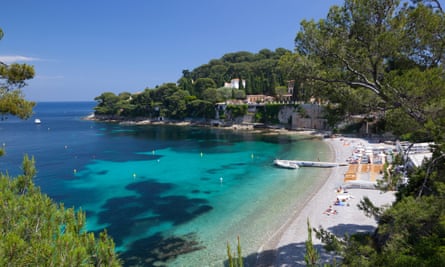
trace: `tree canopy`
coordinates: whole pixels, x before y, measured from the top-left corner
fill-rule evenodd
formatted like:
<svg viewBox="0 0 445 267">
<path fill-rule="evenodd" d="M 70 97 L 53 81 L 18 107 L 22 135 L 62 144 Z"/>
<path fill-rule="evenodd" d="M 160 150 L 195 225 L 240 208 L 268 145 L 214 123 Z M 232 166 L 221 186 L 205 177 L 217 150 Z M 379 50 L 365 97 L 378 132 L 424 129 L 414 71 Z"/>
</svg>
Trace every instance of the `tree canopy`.
<svg viewBox="0 0 445 267">
<path fill-rule="evenodd" d="M 36 103 L 30 101 L 26 101 L 21 90 L 26 84 L 26 80 L 32 79 L 34 76 L 34 70 L 33 66 L 15 63 L 8 65 L 0 61 L 0 113 L 3 119 L 8 115 L 13 115 L 23 119 L 29 118 L 32 114 L 32 109 Z M 4 34 L 0 27 L 0 40 L 3 38 Z"/>
<path fill-rule="evenodd" d="M 352 97 L 356 106 L 374 104 L 371 110 L 381 110 L 390 113 L 399 109 L 421 126 L 430 121 L 435 123 L 443 117 L 445 107 L 443 103 L 445 96 L 445 70 L 443 66 L 443 60 L 445 53 L 444 39 L 445 33 L 445 18 L 438 1 L 429 1 L 401 2 L 394 0 L 346 0 L 343 6 L 332 6 L 326 18 L 317 22 L 313 20 L 301 22 L 301 31 L 297 33 L 295 41 L 296 53 L 291 61 L 284 62 L 284 66 L 293 66 L 295 80 L 315 84 L 320 90 L 319 95 L 328 97 L 337 96 L 335 100 L 346 105 L 354 94 L 364 95 L 367 91 L 373 94 L 365 101 Z M 338 96 L 345 96 L 343 102 Z M 437 3 L 434 8 L 429 4 Z"/>
<path fill-rule="evenodd" d="M 35 186 L 32 180 L 36 173 L 34 159 L 25 156 L 23 162 L 23 175 L 14 178 L 2 173 L 0 177 L 0 195 L 1 199 L 0 218 L 0 266 L 120 266 L 120 262 L 117 257 L 112 239 L 107 236 L 106 232 L 102 232 L 97 239 L 93 233 L 85 232 L 85 214 L 81 211 L 76 211 L 72 208 L 67 209 L 61 204 L 56 204 L 47 196 L 41 193 L 39 188 Z"/>
<path fill-rule="evenodd" d="M 191 71 L 185 69 L 179 83 L 181 88 L 188 91 L 193 95 L 200 96 L 199 93 L 203 91 L 201 84 L 198 82 L 202 79 L 206 79 L 208 84 L 211 79 L 214 84 L 207 85 L 206 89 L 223 87 L 225 82 L 229 82 L 233 79 L 240 79 L 246 81 L 246 88 L 243 88 L 247 94 L 263 94 L 275 96 L 275 88 L 279 86 L 287 86 L 286 74 L 283 69 L 279 68 L 278 63 L 281 57 L 290 51 L 283 48 L 278 48 L 273 51 L 266 49 L 262 49 L 257 54 L 245 51 L 234 52 L 225 54 L 219 59 L 212 59 L 206 64 L 199 66 Z M 190 85 L 195 83 L 195 88 Z"/>
<path fill-rule="evenodd" d="M 147 88 L 142 92 L 132 94 L 122 93 L 118 95 L 111 92 L 105 92 L 94 99 L 99 103 L 95 108 L 95 114 L 99 116 L 104 115 L 118 118 L 127 117 L 146 117 L 150 118 L 163 117 L 180 120 L 187 117 L 194 118 L 215 118 L 215 112 L 214 104 L 218 101 L 223 101 L 222 95 L 218 99 L 215 88 L 207 89 L 203 89 L 202 95 L 202 100 L 190 94 L 190 92 L 182 89 L 174 83 L 166 83 L 154 89 Z M 203 79 L 203 88 L 205 88 L 205 84 L 214 85 L 209 80 Z M 209 94 L 209 90 L 214 90 L 215 92 Z"/>
<path fill-rule="evenodd" d="M 294 69 L 295 79 L 303 83 L 312 83 L 320 90 L 316 93 L 329 98 L 335 95 L 338 102 L 346 106 L 352 99 L 358 105 L 364 104 L 363 99 L 375 102 L 372 111 L 384 111 L 383 115 L 387 122 L 398 129 L 401 135 L 404 131 L 421 133 L 415 139 L 434 141 L 433 157 L 421 167 L 409 173 L 409 183 L 399 188 L 397 201 L 392 207 L 384 211 L 372 207 L 372 203 L 364 200 L 360 207 L 365 209 L 378 218 L 378 228 L 374 234 L 358 234 L 339 240 L 323 230 L 318 231 L 319 236 L 328 244 L 328 248 L 335 248 L 344 257 L 343 264 L 347 266 L 441 266 L 445 260 L 445 150 L 444 134 L 445 124 L 444 116 L 445 106 L 445 71 L 443 63 L 445 48 L 445 15 L 438 1 L 356 0 L 346 0 L 342 6 L 333 6 L 325 19 L 317 21 L 303 21 L 295 39 L 296 53 L 283 62 L 285 67 Z M 342 102 L 341 95 L 347 97 Z M 356 94 L 360 97 L 352 98 Z"/>
</svg>

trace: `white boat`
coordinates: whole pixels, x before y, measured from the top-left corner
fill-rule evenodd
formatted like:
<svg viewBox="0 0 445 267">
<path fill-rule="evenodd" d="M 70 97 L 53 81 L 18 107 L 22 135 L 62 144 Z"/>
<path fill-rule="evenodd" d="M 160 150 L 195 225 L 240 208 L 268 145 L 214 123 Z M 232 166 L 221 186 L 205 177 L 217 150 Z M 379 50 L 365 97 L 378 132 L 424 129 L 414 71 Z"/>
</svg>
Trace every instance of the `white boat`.
<svg viewBox="0 0 445 267">
<path fill-rule="evenodd" d="M 274 159 L 274 164 L 280 167 L 291 169 L 298 169 L 299 167 L 299 166 L 296 161 L 284 160 L 280 160 L 276 159 L 275 161 Z"/>
<path fill-rule="evenodd" d="M 37 117 L 34 121 L 35 124 L 41 124 L 41 120 L 38 118 Z"/>
</svg>

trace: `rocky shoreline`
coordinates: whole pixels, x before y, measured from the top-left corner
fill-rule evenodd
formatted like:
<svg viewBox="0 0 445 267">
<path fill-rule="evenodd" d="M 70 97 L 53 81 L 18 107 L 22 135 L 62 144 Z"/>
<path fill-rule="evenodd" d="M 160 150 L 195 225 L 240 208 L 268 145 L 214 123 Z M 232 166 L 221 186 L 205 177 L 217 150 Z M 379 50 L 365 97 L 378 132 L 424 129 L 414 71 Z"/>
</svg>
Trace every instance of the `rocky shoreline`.
<svg viewBox="0 0 445 267">
<path fill-rule="evenodd" d="M 85 120 L 110 123 L 115 123 L 120 125 L 129 126 L 158 125 L 187 126 L 212 128 L 239 131 L 246 131 L 254 133 L 273 134 L 303 134 L 319 136 L 330 136 L 332 132 L 326 131 L 319 131 L 311 129 L 290 129 L 280 125 L 267 125 L 260 123 L 223 123 L 214 120 L 210 121 L 200 120 L 173 120 L 163 119 L 163 120 L 143 118 L 135 118 L 129 119 L 124 117 L 108 116 L 96 116 L 92 114 L 83 118 Z"/>
</svg>

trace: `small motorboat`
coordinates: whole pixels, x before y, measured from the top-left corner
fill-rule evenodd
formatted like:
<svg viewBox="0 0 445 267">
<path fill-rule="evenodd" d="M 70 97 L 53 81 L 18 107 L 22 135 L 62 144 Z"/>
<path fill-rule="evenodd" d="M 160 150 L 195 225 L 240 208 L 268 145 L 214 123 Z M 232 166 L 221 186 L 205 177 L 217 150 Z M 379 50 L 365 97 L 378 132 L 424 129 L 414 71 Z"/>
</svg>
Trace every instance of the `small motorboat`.
<svg viewBox="0 0 445 267">
<path fill-rule="evenodd" d="M 284 168 L 293 169 L 297 169 L 299 168 L 299 164 L 298 166 L 297 162 L 289 160 L 282 160 L 276 159 L 275 161 L 274 159 L 274 164 L 278 166 Z"/>
<path fill-rule="evenodd" d="M 34 121 L 35 124 L 41 124 L 41 120 L 38 118 L 37 117 Z"/>
</svg>

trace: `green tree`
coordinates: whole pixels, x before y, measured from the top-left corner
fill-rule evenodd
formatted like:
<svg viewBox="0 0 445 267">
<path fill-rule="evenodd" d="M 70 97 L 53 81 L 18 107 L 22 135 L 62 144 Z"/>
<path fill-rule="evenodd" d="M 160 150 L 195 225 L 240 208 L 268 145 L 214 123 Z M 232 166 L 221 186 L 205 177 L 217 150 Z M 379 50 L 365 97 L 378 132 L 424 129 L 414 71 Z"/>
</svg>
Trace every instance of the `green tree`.
<svg viewBox="0 0 445 267">
<path fill-rule="evenodd" d="M 0 194 L 1 198 L 0 207 L 0 232 L 2 237 L 0 241 L 0 266 L 120 266 L 121 264 L 114 250 L 114 242 L 107 236 L 106 232 L 102 232 L 97 239 L 93 233 L 85 232 L 85 214 L 81 211 L 76 211 L 72 208 L 66 209 L 63 205 L 53 203 L 51 199 L 40 192 L 39 188 L 35 186 L 32 180 L 36 172 L 34 160 L 25 155 L 23 162 L 23 174 L 15 178 L 10 177 L 6 174 L 0 174 Z"/>
<path fill-rule="evenodd" d="M 214 88 L 209 88 L 207 89 L 206 89 L 202 92 L 201 97 L 202 100 L 210 102 L 214 104 L 218 102 L 221 102 L 225 100 L 225 99 L 221 91 Z"/>
<path fill-rule="evenodd" d="M 244 90 L 240 90 L 234 89 L 232 90 L 233 96 L 233 98 L 236 99 L 246 99 L 246 92 Z"/>
<path fill-rule="evenodd" d="M 183 75 L 178 81 L 178 87 L 183 90 L 188 91 L 191 95 L 195 95 L 194 89 L 193 82 L 190 71 L 188 70 L 184 70 L 182 71 Z"/>
<path fill-rule="evenodd" d="M 194 85 L 196 96 L 199 98 L 201 98 L 203 93 L 206 89 L 216 89 L 216 84 L 214 80 L 210 78 L 200 78 L 195 81 Z"/>
<path fill-rule="evenodd" d="M 234 258 L 232 255 L 231 247 L 230 246 L 229 242 L 227 242 L 227 247 L 228 263 L 229 267 L 243 267 L 244 265 L 244 263 L 242 255 L 242 251 L 240 241 L 240 239 L 238 235 L 237 242 L 237 256 Z"/>
<path fill-rule="evenodd" d="M 123 92 L 118 95 L 118 99 L 119 99 L 116 105 L 117 105 L 118 110 L 118 114 L 122 116 L 133 116 L 133 113 L 136 108 L 136 107 L 132 102 L 132 94 L 128 92 Z"/>
<path fill-rule="evenodd" d="M 305 79 L 326 84 L 326 89 L 332 91 L 348 96 L 347 101 L 362 98 L 374 99 L 377 105 L 367 107 L 369 111 L 390 110 L 387 121 L 402 134 L 405 129 L 418 139 L 435 141 L 432 158 L 421 167 L 410 173 L 408 185 L 400 188 L 397 201 L 393 206 L 384 210 L 376 207 L 366 198 L 358 205 L 370 216 L 375 216 L 378 220 L 378 228 L 374 234 L 357 234 L 340 239 L 323 230 L 318 231 L 318 235 L 327 246 L 340 252 L 345 266 L 440 266 L 445 260 L 445 222 L 444 209 L 445 181 L 444 126 L 445 74 L 443 66 L 445 35 L 445 19 L 443 11 L 437 1 L 418 1 L 408 2 L 369 0 L 346 0 L 342 7 L 335 6 L 331 8 L 327 18 L 319 21 L 302 21 L 302 31 L 297 34 L 296 42 L 297 54 L 295 64 L 299 74 Z M 345 103 L 340 103 L 346 110 L 354 110 Z"/>
<path fill-rule="evenodd" d="M 100 95 L 101 96 L 95 97 L 95 99 L 94 100 L 98 102 L 98 104 L 95 108 L 95 113 L 99 115 L 119 115 L 119 108 L 118 103 L 120 100 L 118 96 L 117 96 L 112 92 L 105 92 Z"/>
<path fill-rule="evenodd" d="M 274 124 L 279 123 L 278 116 L 279 111 L 284 107 L 284 105 L 278 104 L 267 104 L 261 107 L 258 107 L 257 112 L 257 116 L 258 120 L 256 121 L 268 124 Z"/>
<path fill-rule="evenodd" d="M 189 91 L 179 90 L 177 91 L 171 95 L 166 97 L 164 101 L 163 107 L 164 107 L 166 116 L 175 119 L 182 119 L 186 117 L 187 113 L 187 98 L 190 96 L 188 92 Z"/>
<path fill-rule="evenodd" d="M 136 94 L 132 96 L 132 98 L 131 102 L 134 106 L 133 115 L 135 116 L 139 116 L 150 117 L 155 116 L 154 111 L 153 103 L 153 99 L 151 98 L 151 94 L 153 91 L 149 89 L 145 89 L 142 93 Z"/>
<path fill-rule="evenodd" d="M 211 119 L 215 118 L 216 111 L 213 103 L 206 101 L 197 99 L 192 101 L 188 102 L 187 107 L 187 115 L 193 118 L 202 118 Z"/>
<path fill-rule="evenodd" d="M 378 229 L 376 242 L 381 245 L 383 244 L 381 254 L 379 261 L 385 264 L 405 265 L 428 266 L 439 266 L 445 262 L 445 243 L 444 239 L 445 227 L 445 223 L 444 200 L 442 199 L 430 196 L 421 198 L 407 197 L 395 204 L 393 208 L 388 210 L 382 215 Z"/>
<path fill-rule="evenodd" d="M 222 87 L 223 88 L 218 88 L 217 91 L 218 96 L 221 97 L 221 101 L 230 100 L 228 99 L 233 99 L 233 91 L 237 90 L 235 89 L 234 89 Z M 239 90 L 243 92 L 245 91 L 241 90 Z"/>
<path fill-rule="evenodd" d="M 223 86 L 225 82 L 230 81 L 231 77 L 229 72 L 229 68 L 230 68 L 228 64 L 224 64 L 224 62 L 218 60 L 217 65 L 215 62 L 210 68 L 209 78 L 212 78 L 215 82 L 218 87 Z M 215 61 L 210 61 L 213 62 Z"/>
<path fill-rule="evenodd" d="M 319 254 L 313 245 L 312 238 L 312 229 L 310 225 L 309 218 L 307 219 L 308 239 L 305 243 L 306 253 L 304 257 L 307 266 L 316 266 L 319 260 Z"/>
<path fill-rule="evenodd" d="M 429 120 L 434 121 L 441 117 L 445 107 L 442 102 L 445 96 L 444 69 L 440 63 L 444 55 L 443 40 L 445 33 L 445 19 L 442 11 L 438 12 L 420 2 L 415 7 L 406 2 L 399 6 L 399 1 L 361 0 L 346 0 L 343 6 L 335 6 L 331 8 L 326 18 L 318 22 L 312 21 L 302 21 L 301 30 L 295 39 L 297 55 L 295 62 L 298 73 L 306 80 L 310 80 L 326 83 L 334 90 L 340 89 L 345 86 L 357 90 L 365 90 L 374 94 L 378 101 L 384 103 L 385 108 L 400 109 L 414 120 L 418 124 L 423 125 Z"/>
<path fill-rule="evenodd" d="M 232 119 L 243 116 L 247 114 L 248 106 L 244 104 L 242 105 L 227 105 L 227 107 L 226 109 Z"/>
<path fill-rule="evenodd" d="M 151 96 L 154 102 L 162 103 L 166 97 L 170 96 L 180 89 L 178 87 L 175 83 L 165 83 L 153 90 Z"/>
<path fill-rule="evenodd" d="M 255 55 L 250 52 L 244 51 L 238 51 L 240 52 L 229 53 L 225 54 L 222 58 L 222 61 L 232 63 L 249 62 L 254 61 L 255 57 Z"/>
<path fill-rule="evenodd" d="M 0 112 L 2 119 L 9 115 L 13 115 L 23 119 L 28 119 L 32 114 L 32 110 L 36 103 L 25 99 L 21 89 L 26 85 L 26 81 L 34 77 L 34 67 L 26 64 L 19 64 L 15 63 L 8 65 L 0 61 Z M 4 34 L 0 27 L 0 40 L 3 38 Z"/>
</svg>

